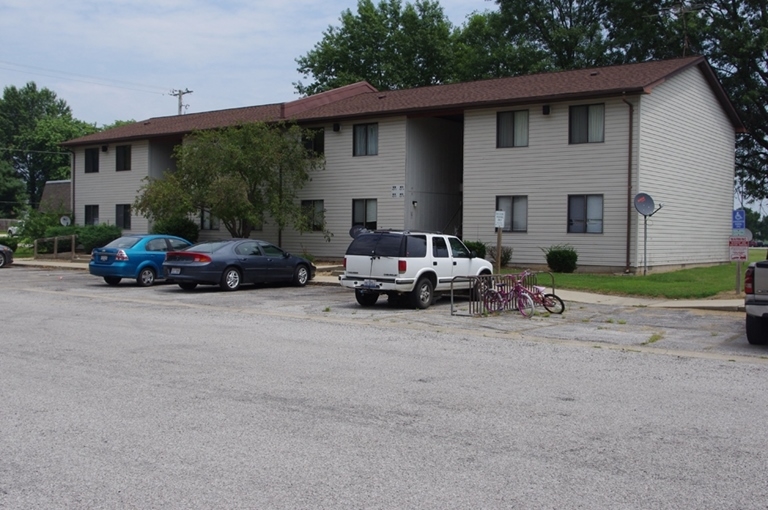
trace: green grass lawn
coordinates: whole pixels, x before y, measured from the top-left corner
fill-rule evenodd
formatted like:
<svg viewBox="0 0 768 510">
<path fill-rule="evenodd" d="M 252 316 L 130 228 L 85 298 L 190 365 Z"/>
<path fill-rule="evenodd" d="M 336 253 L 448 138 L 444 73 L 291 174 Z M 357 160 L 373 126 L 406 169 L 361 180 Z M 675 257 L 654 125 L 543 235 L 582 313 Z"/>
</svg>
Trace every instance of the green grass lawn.
<svg viewBox="0 0 768 510">
<path fill-rule="evenodd" d="M 737 262 L 708 267 L 695 268 L 663 273 L 643 275 L 620 275 L 565 273 L 554 273 L 555 289 L 580 290 L 604 294 L 630 295 L 674 299 L 702 299 L 720 295 L 732 298 L 741 297 L 736 292 L 736 280 Z M 767 248 L 752 248 L 749 253 L 749 262 L 765 260 Z M 743 275 L 748 264 L 741 263 L 740 287 L 743 292 Z M 540 280 L 541 285 L 550 285 L 544 275 Z"/>
</svg>

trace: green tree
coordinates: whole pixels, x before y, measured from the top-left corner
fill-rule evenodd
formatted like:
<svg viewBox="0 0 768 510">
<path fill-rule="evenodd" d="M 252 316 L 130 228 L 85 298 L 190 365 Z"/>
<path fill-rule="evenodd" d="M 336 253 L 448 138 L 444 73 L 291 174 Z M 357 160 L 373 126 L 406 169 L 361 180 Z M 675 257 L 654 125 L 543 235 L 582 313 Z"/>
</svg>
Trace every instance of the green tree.
<svg viewBox="0 0 768 510">
<path fill-rule="evenodd" d="M 10 163 L 0 159 L 0 218 L 17 217 L 26 204 L 25 186 L 24 181 L 19 178 Z"/>
<path fill-rule="evenodd" d="M 264 224 L 268 219 L 276 223 L 279 230 L 278 244 L 282 243 L 282 230 L 289 226 L 304 232 L 308 223 L 297 199 L 297 193 L 309 179 L 312 172 L 325 167 L 322 155 L 306 150 L 304 142 L 311 134 L 296 125 L 280 124 L 251 123 L 222 129 L 195 132 L 176 148 L 174 156 L 180 167 L 174 172 L 167 172 L 165 178 L 145 181 L 134 204 L 134 208 L 149 219 L 155 220 L 208 211 L 222 222 L 233 237 L 249 237 L 254 225 Z"/>
<path fill-rule="evenodd" d="M 118 127 L 132 124 L 137 121 L 130 119 L 132 120 L 116 120 L 110 124 L 106 124 L 100 127 L 98 131 L 104 131 Z"/>
<path fill-rule="evenodd" d="M 306 78 L 312 77 L 313 81 L 306 85 L 301 82 L 293 84 L 301 95 L 309 95 L 364 80 L 380 90 L 415 87 L 438 84 L 448 81 L 453 76 L 452 37 L 452 27 L 438 2 L 433 0 L 417 0 L 414 4 L 406 3 L 404 8 L 400 0 L 382 0 L 377 6 L 370 0 L 359 0 L 354 14 L 348 9 L 342 12 L 340 19 L 341 25 L 337 27 L 331 26 L 323 33 L 323 38 L 307 54 L 296 59 L 298 70 Z"/>
<path fill-rule="evenodd" d="M 38 89 L 34 82 L 30 82 L 24 87 L 19 89 L 14 86 L 6 87 L 0 102 L 0 145 L 3 149 L 0 153 L 0 158 L 12 165 L 17 176 L 25 182 L 27 198 L 32 206 L 36 206 L 39 202 L 45 180 L 69 178 L 69 154 L 60 149 L 58 144 L 66 140 L 95 132 L 96 128 L 92 125 L 73 119 L 70 110 L 65 101 L 58 99 L 55 93 L 46 88 Z"/>
</svg>

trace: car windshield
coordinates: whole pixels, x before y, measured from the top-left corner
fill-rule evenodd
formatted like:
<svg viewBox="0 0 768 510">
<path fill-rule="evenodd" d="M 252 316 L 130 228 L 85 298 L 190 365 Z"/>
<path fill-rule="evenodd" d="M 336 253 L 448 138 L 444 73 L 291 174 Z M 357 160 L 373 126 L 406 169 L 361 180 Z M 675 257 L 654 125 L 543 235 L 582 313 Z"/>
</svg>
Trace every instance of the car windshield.
<svg viewBox="0 0 768 510">
<path fill-rule="evenodd" d="M 140 238 L 136 237 L 121 237 L 116 239 L 105 246 L 105 248 L 109 248 L 124 249 L 131 248 L 139 242 Z"/>
<path fill-rule="evenodd" d="M 219 250 L 230 243 L 230 241 L 215 241 L 211 242 L 205 242 L 194 245 L 182 251 L 187 251 L 203 253 L 213 253 Z"/>
</svg>

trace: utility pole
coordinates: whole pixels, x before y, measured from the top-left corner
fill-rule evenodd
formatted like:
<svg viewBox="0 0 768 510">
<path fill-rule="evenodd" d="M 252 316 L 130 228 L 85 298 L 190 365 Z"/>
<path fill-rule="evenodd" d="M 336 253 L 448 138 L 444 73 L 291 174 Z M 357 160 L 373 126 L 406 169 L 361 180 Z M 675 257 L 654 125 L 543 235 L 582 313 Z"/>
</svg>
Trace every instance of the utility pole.
<svg viewBox="0 0 768 510">
<path fill-rule="evenodd" d="M 172 89 L 170 95 L 178 97 L 178 115 L 181 115 L 183 107 L 188 107 L 188 105 L 183 105 L 182 100 L 182 96 L 194 92 L 187 89 L 183 90 L 178 90 Z"/>
</svg>

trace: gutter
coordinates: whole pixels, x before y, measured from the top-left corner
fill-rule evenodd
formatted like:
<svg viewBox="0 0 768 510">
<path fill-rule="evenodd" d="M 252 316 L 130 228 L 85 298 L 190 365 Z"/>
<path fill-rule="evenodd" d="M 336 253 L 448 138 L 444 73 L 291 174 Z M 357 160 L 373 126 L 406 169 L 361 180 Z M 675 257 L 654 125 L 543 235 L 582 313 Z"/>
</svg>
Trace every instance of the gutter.
<svg viewBox="0 0 768 510">
<path fill-rule="evenodd" d="M 634 111 L 634 105 L 628 101 L 624 96 L 622 100 L 629 108 L 629 125 L 627 165 L 627 197 L 626 204 L 627 208 L 626 229 L 626 260 L 624 273 L 627 274 L 630 272 L 631 234 L 632 206 L 632 168 L 633 146 L 633 133 Z"/>
</svg>

